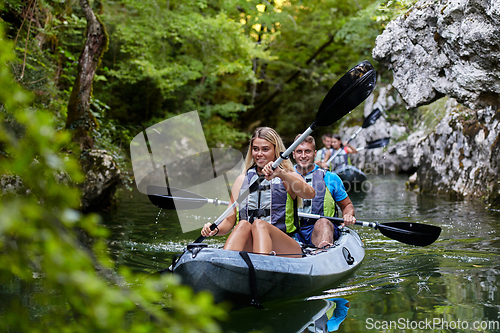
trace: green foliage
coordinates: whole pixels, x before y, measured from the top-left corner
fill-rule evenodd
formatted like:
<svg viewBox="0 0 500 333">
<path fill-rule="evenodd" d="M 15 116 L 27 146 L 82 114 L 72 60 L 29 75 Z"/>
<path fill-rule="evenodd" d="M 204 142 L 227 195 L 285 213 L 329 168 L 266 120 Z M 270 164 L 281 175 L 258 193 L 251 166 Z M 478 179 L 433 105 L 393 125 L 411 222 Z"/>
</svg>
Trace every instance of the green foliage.
<svg viewBox="0 0 500 333">
<path fill-rule="evenodd" d="M 114 3 L 109 1 L 105 11 L 104 22 L 108 25 L 111 39 L 110 50 L 103 58 L 106 81 L 96 85 L 95 93 L 111 107 L 109 115 L 127 126 L 140 124 L 145 127 L 157 120 L 164 120 L 167 114 L 173 115 L 194 110 L 208 114 L 201 117 L 208 121 L 209 117 L 223 116 L 225 121 L 234 118 L 226 105 L 239 105 L 244 95 L 247 84 L 257 81 L 252 69 L 254 57 L 269 58 L 268 52 L 245 35 L 240 23 L 232 19 L 220 8 L 214 8 L 212 2 L 200 1 L 170 1 L 166 2 L 126 0 Z M 234 136 L 226 137 L 221 135 L 215 140 L 222 144 L 234 143 Z M 236 129 L 229 125 L 220 133 L 236 133 Z M 234 112 L 244 110 L 246 106 L 237 106 Z M 218 124 L 224 127 L 224 121 Z"/>
<path fill-rule="evenodd" d="M 15 59 L 12 43 L 5 40 L 3 29 L 0 25 L 0 144 L 3 153 L 0 157 L 0 168 L 1 180 L 14 178 L 22 185 L 23 195 L 4 193 L 0 201 L 0 282 L 3 291 L 0 303 L 0 332 L 216 332 L 220 330 L 213 318 L 223 318 L 225 313 L 221 308 L 213 305 L 210 296 L 205 294 L 195 295 L 187 288 L 182 286 L 172 277 L 146 277 L 134 274 L 122 268 L 117 272 L 107 255 L 107 245 L 103 242 L 108 230 L 99 225 L 98 215 L 83 215 L 74 209 L 79 205 L 79 191 L 70 184 L 81 182 L 83 177 L 76 160 L 72 155 L 64 153 L 71 146 L 69 134 L 65 131 L 56 129 L 53 115 L 44 109 L 32 107 L 33 95 L 22 89 L 12 77 L 11 70 L 7 65 Z M 12 122 L 22 129 L 16 133 L 11 132 Z M 91 237 L 92 241 L 83 241 L 82 234 Z M 4 121 L 7 116 L 11 118 L 9 124 Z"/>
<path fill-rule="evenodd" d="M 348 69 L 361 60 L 370 59 L 375 38 L 392 18 L 404 12 L 415 1 L 333 0 L 305 0 L 298 2 L 284 0 L 265 2 L 258 0 L 171 0 L 167 1 L 139 0 L 109 0 L 94 2 L 110 38 L 109 51 L 105 53 L 94 82 L 94 99 L 100 101 L 100 107 L 94 104 L 92 109 L 101 127 L 94 133 L 96 143 L 103 139 L 107 148 L 114 144 L 126 146 L 134 134 L 158 121 L 181 113 L 198 110 L 213 144 L 239 146 L 254 126 L 265 125 L 283 129 L 283 136 L 290 137 L 303 129 L 303 124 L 312 121 L 316 110 L 331 85 Z M 13 60 L 14 72 L 19 82 L 35 93 L 35 105 L 52 111 L 60 128 L 67 117 L 65 108 L 76 70 L 76 64 L 84 40 L 85 22 L 77 2 L 38 0 L 30 7 L 31 1 L 7 0 L 2 16 L 9 25 L 8 37 L 16 40 L 17 57 Z M 36 14 L 30 28 L 24 14 L 30 11 Z M 377 68 L 379 80 L 390 80 L 382 68 Z M 214 123 L 218 124 L 218 133 L 213 131 Z"/>
<path fill-rule="evenodd" d="M 305 129 L 304 125 L 313 121 L 322 100 L 333 84 L 351 67 L 363 60 L 368 60 L 376 65 L 371 56 L 371 51 L 374 45 L 376 36 L 381 32 L 386 21 L 380 19 L 380 2 L 368 0 L 354 3 L 341 0 L 309 0 L 298 3 L 286 3 L 281 12 L 287 20 L 280 22 L 280 34 L 270 46 L 271 54 L 280 60 L 274 61 L 260 61 L 261 70 L 266 72 L 263 86 L 267 85 L 261 95 L 268 96 L 274 91 L 279 91 L 278 95 L 266 105 L 257 104 L 255 109 L 256 115 L 243 116 L 243 122 L 252 118 L 261 120 L 261 124 L 268 124 L 279 128 L 279 133 L 290 139 Z M 319 137 L 325 131 L 332 131 L 330 127 L 313 133 Z"/>
<path fill-rule="evenodd" d="M 15 42 L 16 57 L 11 61 L 12 70 L 17 81 L 26 89 L 32 92 L 34 97 L 33 106 L 50 110 L 56 116 L 57 126 L 62 127 L 66 121 L 67 103 L 69 96 L 70 90 L 73 85 L 79 54 L 83 45 L 86 22 L 84 18 L 77 15 L 79 10 L 78 5 L 65 1 L 48 1 L 44 0 L 30 1 L 10 1 L 5 1 L 5 9 L 0 12 L 2 18 L 7 25 L 7 36 Z"/>
<path fill-rule="evenodd" d="M 446 114 L 446 104 L 449 98 L 445 97 L 438 100 L 429 105 L 423 106 L 419 108 L 419 112 L 422 116 L 421 115 L 422 120 L 422 124 L 426 132 L 429 133 L 434 130 L 438 123 L 443 119 Z"/>
</svg>

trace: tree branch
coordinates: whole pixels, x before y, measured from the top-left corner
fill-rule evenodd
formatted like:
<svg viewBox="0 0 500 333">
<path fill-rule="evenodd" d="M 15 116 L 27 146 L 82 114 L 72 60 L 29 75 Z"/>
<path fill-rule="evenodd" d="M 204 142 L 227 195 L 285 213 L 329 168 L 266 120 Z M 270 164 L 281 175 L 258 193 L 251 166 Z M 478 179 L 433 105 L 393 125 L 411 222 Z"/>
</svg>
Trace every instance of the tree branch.
<svg viewBox="0 0 500 333">
<path fill-rule="evenodd" d="M 255 112 L 262 112 L 272 100 L 282 92 L 282 87 L 277 89 L 269 96 L 262 102 L 258 104 L 255 108 Z M 309 65 L 326 47 L 333 43 L 335 34 L 332 34 L 328 41 L 327 41 L 319 48 L 316 51 L 305 63 L 305 65 Z M 290 76 L 283 84 L 288 84 L 297 78 L 302 71 L 303 70 L 298 70 Z"/>
</svg>

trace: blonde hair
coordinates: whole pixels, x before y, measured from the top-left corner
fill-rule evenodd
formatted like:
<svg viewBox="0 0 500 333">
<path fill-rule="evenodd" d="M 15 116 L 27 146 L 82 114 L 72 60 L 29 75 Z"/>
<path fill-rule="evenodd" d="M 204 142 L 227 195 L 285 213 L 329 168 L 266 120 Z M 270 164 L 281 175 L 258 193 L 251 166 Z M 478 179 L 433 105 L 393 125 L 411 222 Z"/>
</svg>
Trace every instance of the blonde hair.
<svg viewBox="0 0 500 333">
<path fill-rule="evenodd" d="M 253 134 L 251 138 L 247 154 L 245 159 L 244 170 L 246 171 L 256 165 L 254 161 L 252 156 L 253 142 L 256 138 L 264 139 L 272 144 L 273 144 L 275 152 L 275 160 L 280 157 L 280 153 L 285 152 L 286 149 L 282 140 L 278 133 L 273 129 L 269 127 L 258 127 Z M 294 172 L 293 166 L 289 159 L 283 160 L 279 166 L 283 169 L 287 171 Z"/>
</svg>

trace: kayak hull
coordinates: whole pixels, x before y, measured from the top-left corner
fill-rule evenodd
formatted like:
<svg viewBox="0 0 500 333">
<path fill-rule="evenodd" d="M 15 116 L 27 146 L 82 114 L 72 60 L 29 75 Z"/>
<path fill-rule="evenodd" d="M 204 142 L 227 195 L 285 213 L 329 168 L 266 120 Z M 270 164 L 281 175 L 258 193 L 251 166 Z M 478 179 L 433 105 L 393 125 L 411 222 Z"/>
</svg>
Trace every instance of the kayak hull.
<svg viewBox="0 0 500 333">
<path fill-rule="evenodd" d="M 307 294 L 324 288 L 338 281 L 356 269 L 363 259 L 365 254 L 363 244 L 358 235 L 351 229 L 345 228 L 341 236 L 330 249 L 317 251 L 302 258 L 292 258 L 254 254 L 250 253 L 248 255 L 255 270 L 255 282 L 257 294 L 252 295 L 250 284 L 250 271 L 248 265 L 238 251 L 233 251 L 204 247 L 199 250 L 188 249 L 174 265 L 174 273 L 180 276 L 183 284 L 189 285 L 197 292 L 205 290 L 213 295 L 215 302 L 228 300 L 235 304 L 244 304 L 248 305 L 255 296 L 262 302 L 272 299 L 294 297 Z"/>
</svg>

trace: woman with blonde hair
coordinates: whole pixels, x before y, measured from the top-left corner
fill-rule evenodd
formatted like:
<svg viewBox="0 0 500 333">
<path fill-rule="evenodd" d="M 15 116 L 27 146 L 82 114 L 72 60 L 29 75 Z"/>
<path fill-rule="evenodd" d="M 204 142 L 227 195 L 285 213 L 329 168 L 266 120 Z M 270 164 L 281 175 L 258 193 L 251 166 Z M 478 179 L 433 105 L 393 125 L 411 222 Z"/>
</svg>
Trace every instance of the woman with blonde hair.
<svg viewBox="0 0 500 333">
<path fill-rule="evenodd" d="M 217 229 L 210 231 L 210 223 L 205 224 L 201 232 L 202 236 L 226 235 L 234 228 L 223 249 L 264 254 L 291 255 L 300 257 L 301 251 L 300 245 L 291 237 L 296 231 L 294 220 L 294 211 L 297 205 L 295 201 L 300 197 L 306 199 L 312 199 L 315 195 L 315 190 L 295 171 L 291 162 L 287 158 L 275 170 L 271 169 L 273 162 L 286 150 L 281 138 L 276 131 L 268 127 L 260 127 L 253 133 L 244 165 L 244 173 L 237 178 L 232 189 L 230 204 L 259 177 L 265 178 L 260 184 L 258 189 L 250 193 L 246 200 L 241 203 L 238 211 L 234 211 L 220 223 Z"/>
</svg>

